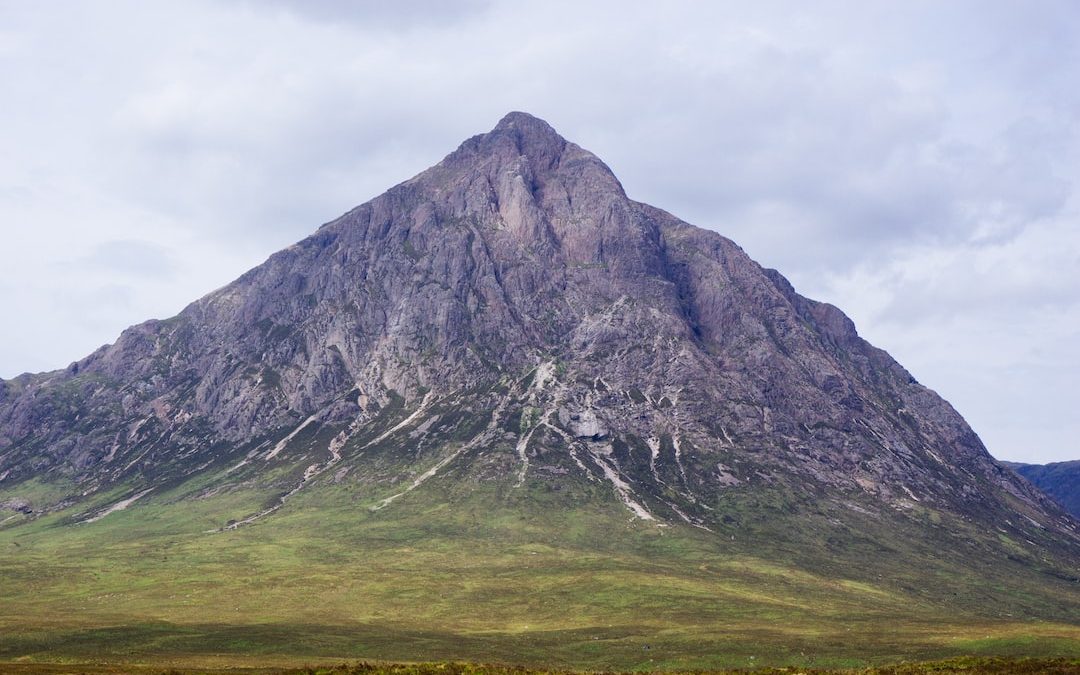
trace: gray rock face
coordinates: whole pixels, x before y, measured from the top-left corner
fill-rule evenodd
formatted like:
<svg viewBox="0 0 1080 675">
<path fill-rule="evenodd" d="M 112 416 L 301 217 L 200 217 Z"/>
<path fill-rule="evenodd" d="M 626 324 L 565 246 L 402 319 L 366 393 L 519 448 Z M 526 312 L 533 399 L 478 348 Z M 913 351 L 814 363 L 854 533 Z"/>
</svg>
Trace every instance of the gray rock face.
<svg viewBox="0 0 1080 675">
<path fill-rule="evenodd" d="M 435 424 L 428 412 L 448 401 L 491 418 L 485 432 L 471 435 L 480 454 L 499 455 L 493 477 L 520 485 L 542 466 L 606 481 L 636 517 L 686 521 L 706 527 L 722 515 L 709 507 L 725 490 L 787 489 L 844 500 L 853 494 L 896 510 L 927 506 L 1075 540 L 1077 524 L 1046 498 L 993 460 L 963 418 L 886 354 L 860 339 L 851 321 L 838 308 L 801 297 L 779 273 L 759 267 L 734 242 L 628 198 L 612 172 L 594 155 L 563 139 L 545 121 L 511 112 L 492 131 L 468 140 L 436 166 L 342 216 L 166 321 L 151 321 L 125 330 L 118 340 L 63 370 L 0 383 L 0 485 L 34 476 L 67 476 L 91 491 L 123 480 L 148 482 L 191 473 L 222 452 L 297 430 L 303 422 L 360 434 L 389 405 L 417 413 L 406 430 Z"/>
</svg>

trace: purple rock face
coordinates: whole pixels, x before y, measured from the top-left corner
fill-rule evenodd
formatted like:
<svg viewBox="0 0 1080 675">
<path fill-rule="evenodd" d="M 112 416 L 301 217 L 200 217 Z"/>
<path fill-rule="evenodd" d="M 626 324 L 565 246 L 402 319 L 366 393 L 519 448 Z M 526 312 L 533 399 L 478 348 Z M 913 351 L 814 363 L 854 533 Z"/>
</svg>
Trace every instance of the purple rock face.
<svg viewBox="0 0 1080 675">
<path fill-rule="evenodd" d="M 118 340 L 64 370 L 0 383 L 0 483 L 66 475 L 90 491 L 125 480 L 146 483 L 194 474 L 223 454 L 239 452 L 252 461 L 286 455 L 301 426 L 333 429 L 329 462 L 337 462 L 393 408 L 402 411 L 394 432 L 450 462 L 474 463 L 484 475 L 516 487 L 549 475 L 581 474 L 608 486 L 634 517 L 711 527 L 721 519 L 716 498 L 732 491 L 785 490 L 835 501 L 854 500 L 900 511 L 926 507 L 1008 527 L 1031 538 L 1048 533 L 1075 547 L 1078 525 L 1045 497 L 995 462 L 963 419 L 941 397 L 919 384 L 887 354 L 859 338 L 851 321 L 837 308 L 801 297 L 778 272 L 762 269 L 731 241 L 627 197 L 617 179 L 597 157 L 560 137 L 547 123 L 523 113 L 510 113 L 491 132 L 469 139 L 436 166 L 348 213 L 166 321 L 152 321 L 126 330 Z M 464 412 L 476 418 L 439 440 L 437 419 Z"/>
</svg>

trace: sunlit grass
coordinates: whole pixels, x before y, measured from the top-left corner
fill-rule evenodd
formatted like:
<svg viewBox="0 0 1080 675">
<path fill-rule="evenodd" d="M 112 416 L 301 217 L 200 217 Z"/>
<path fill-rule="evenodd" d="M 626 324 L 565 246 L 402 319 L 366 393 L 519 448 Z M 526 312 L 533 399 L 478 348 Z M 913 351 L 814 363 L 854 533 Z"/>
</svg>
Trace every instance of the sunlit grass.
<svg viewBox="0 0 1080 675">
<path fill-rule="evenodd" d="M 271 518 L 230 532 L 207 532 L 259 509 L 275 491 L 259 484 L 194 500 L 209 481 L 175 487 L 91 524 L 74 525 L 66 512 L 0 530 L 0 662 L 91 661 L 178 666 L 294 666 L 348 659 L 496 662 L 565 669 L 697 669 L 772 666 L 851 667 L 970 654 L 1080 658 L 1080 628 L 1074 619 L 1080 592 L 1065 581 L 1017 574 L 1026 568 L 1003 559 L 990 566 L 963 564 L 964 553 L 944 550 L 928 564 L 903 520 L 868 522 L 862 533 L 876 537 L 869 544 L 852 537 L 854 553 L 833 555 L 821 544 L 831 533 L 827 518 L 776 519 L 738 530 L 735 538 L 676 526 L 662 527 L 632 519 L 607 489 L 582 480 L 556 492 L 535 481 L 516 491 L 500 483 L 462 485 L 461 475 L 434 481 L 379 512 L 368 508 L 386 493 L 386 487 L 324 482 L 299 494 Z M 867 558 L 860 548 L 889 547 L 889 553 Z"/>
</svg>

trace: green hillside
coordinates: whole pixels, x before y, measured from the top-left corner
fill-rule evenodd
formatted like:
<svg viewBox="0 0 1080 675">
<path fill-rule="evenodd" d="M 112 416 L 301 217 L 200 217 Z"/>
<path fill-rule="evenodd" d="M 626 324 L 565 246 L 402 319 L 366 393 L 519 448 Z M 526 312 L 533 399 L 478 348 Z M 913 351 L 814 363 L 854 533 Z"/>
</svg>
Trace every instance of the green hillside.
<svg viewBox="0 0 1080 675">
<path fill-rule="evenodd" d="M 725 505 L 740 521 L 724 533 L 633 519 L 607 486 L 569 475 L 557 483 L 533 479 L 517 490 L 501 480 L 478 480 L 468 464 L 454 465 L 385 508 L 372 510 L 389 491 L 361 481 L 322 479 L 270 516 L 239 529 L 214 531 L 275 501 L 268 478 L 215 492 L 219 468 L 87 524 L 76 521 L 127 494 L 123 489 L 39 518 L 16 514 L 0 531 L 0 662 L 100 661 L 186 665 L 300 664 L 338 659 L 461 660 L 584 669 L 720 668 L 777 665 L 836 667 L 971 654 L 1080 657 L 1080 586 L 1057 562 L 1033 558 L 1024 545 L 927 512 L 923 516 L 787 501 L 783 494 L 753 493 Z M 6 489 L 0 498 L 57 499 L 71 487 L 33 483 Z"/>
</svg>

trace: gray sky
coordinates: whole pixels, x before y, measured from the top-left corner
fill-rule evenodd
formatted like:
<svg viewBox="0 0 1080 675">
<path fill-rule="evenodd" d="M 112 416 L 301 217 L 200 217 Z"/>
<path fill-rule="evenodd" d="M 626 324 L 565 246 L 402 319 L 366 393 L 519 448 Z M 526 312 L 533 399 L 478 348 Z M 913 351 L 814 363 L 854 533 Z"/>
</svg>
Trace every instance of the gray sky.
<svg viewBox="0 0 1080 675">
<path fill-rule="evenodd" d="M 999 458 L 1049 462 L 1080 457 L 1080 138 L 1080 6 L 1074 2 L 624 2 L 332 2 L 325 0 L 34 3 L 0 0 L 0 317 L 0 376 L 64 367 L 143 319 L 168 316 L 347 210 L 435 163 L 469 135 L 488 131 L 507 110 L 529 110 L 608 162 L 633 197 L 730 236 L 763 265 L 779 268 L 804 295 L 833 302 L 852 316 L 861 332 L 953 403 Z"/>
</svg>

